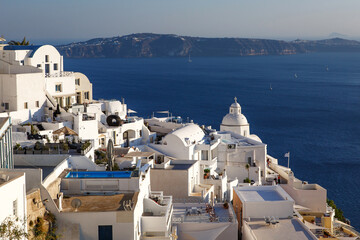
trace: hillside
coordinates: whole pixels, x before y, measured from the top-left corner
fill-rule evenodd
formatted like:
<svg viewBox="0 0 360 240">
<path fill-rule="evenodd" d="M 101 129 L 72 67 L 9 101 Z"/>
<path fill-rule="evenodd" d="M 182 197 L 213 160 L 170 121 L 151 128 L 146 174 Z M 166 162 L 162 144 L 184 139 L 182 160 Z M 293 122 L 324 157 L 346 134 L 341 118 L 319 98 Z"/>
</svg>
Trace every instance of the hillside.
<svg viewBox="0 0 360 240">
<path fill-rule="evenodd" d="M 96 58 L 100 57 L 123 58 L 150 57 L 183 57 L 188 55 L 205 57 L 210 56 L 214 57 L 221 56 L 239 56 L 262 55 L 283 55 L 310 52 L 339 51 L 360 51 L 360 42 L 337 38 L 325 40 L 313 41 L 297 40 L 289 42 L 277 40 L 239 38 L 214 38 L 192 37 L 163 34 L 140 33 L 123 36 L 107 38 L 97 38 L 82 42 L 73 43 L 66 45 L 57 46 L 57 48 L 65 57 L 80 58 Z"/>
</svg>

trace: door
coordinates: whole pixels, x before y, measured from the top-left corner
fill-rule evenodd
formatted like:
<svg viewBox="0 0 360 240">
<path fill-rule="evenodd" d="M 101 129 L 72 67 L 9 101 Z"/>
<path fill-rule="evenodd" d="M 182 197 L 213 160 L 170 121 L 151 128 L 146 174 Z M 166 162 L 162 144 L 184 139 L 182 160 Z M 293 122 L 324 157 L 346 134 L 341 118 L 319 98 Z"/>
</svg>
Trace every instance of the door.
<svg viewBox="0 0 360 240">
<path fill-rule="evenodd" d="M 124 147 L 129 147 L 129 142 L 128 131 L 127 131 L 123 133 Z"/>
<path fill-rule="evenodd" d="M 105 225 L 101 226 L 98 226 L 98 239 L 101 240 L 112 240 L 113 238 L 112 229 L 112 225 Z"/>
<path fill-rule="evenodd" d="M 45 74 L 50 74 L 50 64 L 45 64 Z"/>
</svg>

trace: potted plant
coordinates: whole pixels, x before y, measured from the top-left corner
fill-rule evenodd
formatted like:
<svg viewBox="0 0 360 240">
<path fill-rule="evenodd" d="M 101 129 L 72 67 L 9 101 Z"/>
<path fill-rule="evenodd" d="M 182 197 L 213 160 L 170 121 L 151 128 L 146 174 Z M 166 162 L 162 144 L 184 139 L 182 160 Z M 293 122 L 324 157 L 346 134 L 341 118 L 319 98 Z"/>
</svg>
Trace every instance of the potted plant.
<svg viewBox="0 0 360 240">
<path fill-rule="evenodd" d="M 204 179 L 208 179 L 210 175 L 210 169 L 204 169 Z"/>
</svg>

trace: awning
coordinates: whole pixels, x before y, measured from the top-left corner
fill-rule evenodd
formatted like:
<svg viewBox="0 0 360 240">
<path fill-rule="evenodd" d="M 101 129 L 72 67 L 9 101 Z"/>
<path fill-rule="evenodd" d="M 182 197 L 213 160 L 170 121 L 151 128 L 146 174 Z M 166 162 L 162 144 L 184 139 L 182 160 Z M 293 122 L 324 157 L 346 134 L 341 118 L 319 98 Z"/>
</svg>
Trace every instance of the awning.
<svg viewBox="0 0 360 240">
<path fill-rule="evenodd" d="M 73 135 L 78 136 L 78 134 L 73 130 L 65 126 L 65 127 L 59 129 L 53 132 L 53 134 L 58 135 L 62 134 L 69 135 Z"/>
<path fill-rule="evenodd" d="M 137 113 L 137 112 L 131 109 L 128 109 L 127 112 L 130 113 Z"/>
</svg>

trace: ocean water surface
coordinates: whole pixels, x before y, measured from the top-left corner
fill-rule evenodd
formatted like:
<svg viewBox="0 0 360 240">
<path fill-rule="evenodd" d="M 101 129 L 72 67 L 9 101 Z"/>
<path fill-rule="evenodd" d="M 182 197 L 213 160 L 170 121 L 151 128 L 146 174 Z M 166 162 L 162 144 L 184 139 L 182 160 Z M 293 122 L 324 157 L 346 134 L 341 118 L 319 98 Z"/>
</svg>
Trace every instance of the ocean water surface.
<svg viewBox="0 0 360 240">
<path fill-rule="evenodd" d="M 120 99 L 124 97 L 128 107 L 137 111 L 139 116 L 149 117 L 153 111 L 170 110 L 174 115 L 192 119 L 196 123 L 208 125 L 218 129 L 223 117 L 236 96 L 249 123 L 251 133 L 258 135 L 267 146 L 269 154 L 279 159 L 279 164 L 288 165 L 284 153 L 291 151 L 290 165 L 297 178 L 312 183 L 317 183 L 327 189 L 329 198 L 334 200 L 354 227 L 360 230 L 360 135 L 360 53 L 314 53 L 285 56 L 264 56 L 225 58 L 194 58 L 190 64 L 185 58 L 117 59 L 64 59 L 65 70 L 81 72 L 88 76 L 93 85 L 94 99 Z"/>
</svg>

